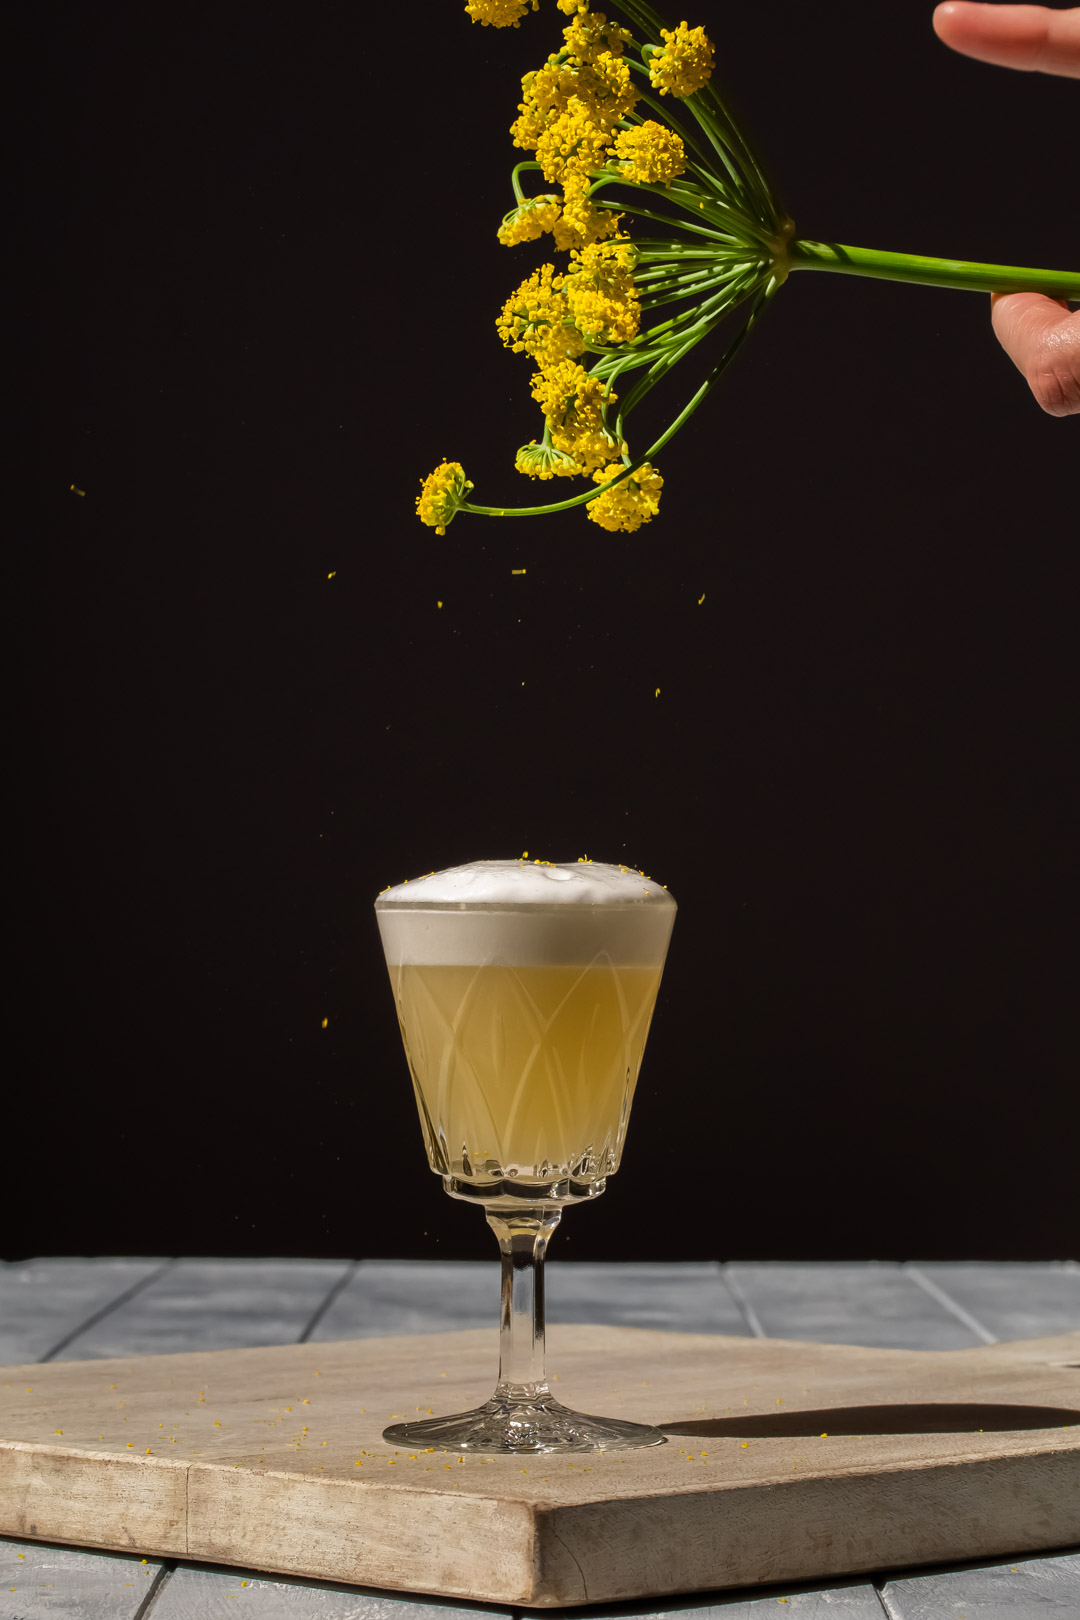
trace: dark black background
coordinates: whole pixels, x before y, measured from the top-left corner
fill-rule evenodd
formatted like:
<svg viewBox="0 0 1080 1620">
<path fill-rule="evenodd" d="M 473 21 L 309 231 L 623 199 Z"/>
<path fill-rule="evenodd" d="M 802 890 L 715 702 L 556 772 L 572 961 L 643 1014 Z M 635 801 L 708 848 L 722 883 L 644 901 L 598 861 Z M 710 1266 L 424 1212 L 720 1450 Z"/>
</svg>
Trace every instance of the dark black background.
<svg viewBox="0 0 1080 1620">
<path fill-rule="evenodd" d="M 24 331 L 40 522 L 16 536 L 16 621 L 24 646 L 15 796 L 23 820 L 11 930 L 21 961 L 10 1025 L 20 1052 L 8 1091 L 3 1252 L 489 1256 L 494 1247 L 478 1213 L 447 1201 L 425 1162 L 370 906 L 386 883 L 483 855 L 625 860 L 668 882 L 681 907 L 621 1174 L 596 1207 L 571 1212 L 558 1241 L 565 1257 L 1056 1256 L 1077 1252 L 1075 931 L 1077 423 L 1044 417 L 991 335 L 986 297 L 823 275 L 793 276 L 721 387 L 663 455 L 662 517 L 634 536 L 605 534 L 578 512 L 512 523 L 460 517 L 441 539 L 412 516 L 418 481 L 444 454 L 464 462 L 480 500 L 512 503 L 540 490 L 512 472 L 513 450 L 537 431 L 527 362 L 499 346 L 492 318 L 544 249 L 500 247 L 518 76 L 552 49 L 562 20 L 549 1 L 517 31 L 474 28 L 454 0 L 386 8 L 334 0 L 90 6 L 35 2 L 12 7 L 22 98 Z M 803 235 L 892 249 L 1070 268 L 1080 257 L 1071 175 L 1080 85 L 987 67 L 951 54 L 932 35 L 929 3 L 738 6 L 700 0 L 725 82 Z M 683 369 L 656 408 L 676 407 Z"/>
</svg>

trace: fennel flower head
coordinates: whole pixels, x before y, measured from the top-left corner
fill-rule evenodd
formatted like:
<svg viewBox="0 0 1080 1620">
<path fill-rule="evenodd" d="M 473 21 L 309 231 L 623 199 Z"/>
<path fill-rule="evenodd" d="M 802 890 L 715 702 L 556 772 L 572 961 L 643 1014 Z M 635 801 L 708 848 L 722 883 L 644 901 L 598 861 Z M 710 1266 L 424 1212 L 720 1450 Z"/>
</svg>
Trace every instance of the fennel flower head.
<svg viewBox="0 0 1080 1620">
<path fill-rule="evenodd" d="M 441 536 L 473 486 L 466 478 L 461 463 L 444 460 L 422 483 L 421 493 L 416 502 L 417 513 L 424 523 L 435 528 Z"/>
<path fill-rule="evenodd" d="M 458 511 L 495 517 L 548 513 L 584 506 L 588 519 L 608 532 L 632 533 L 657 516 L 663 481 L 655 459 L 710 392 L 793 269 L 821 269 L 987 291 L 1039 290 L 1058 298 L 1080 297 L 1080 276 L 874 251 L 796 238 L 794 224 L 780 204 L 752 145 L 715 83 L 715 47 L 701 23 L 666 25 L 647 0 L 611 0 L 619 18 L 593 7 L 592 0 L 545 0 L 543 11 L 561 32 L 537 65 L 522 76 L 515 111 L 508 100 L 512 203 L 494 230 L 499 245 L 519 254 L 542 242 L 542 262 L 528 269 L 494 320 L 499 340 L 534 366 L 530 392 L 542 416 L 542 432 L 515 452 L 511 466 L 534 484 L 585 482 L 585 489 L 538 506 L 476 505 L 461 464 L 444 460 L 423 482 L 416 513 L 440 535 Z M 631 419 L 647 401 L 650 413 L 666 397 L 675 367 L 702 361 L 688 393 L 631 449 Z M 496 29 L 517 28 L 540 8 L 540 0 L 465 0 L 471 22 Z"/>
</svg>

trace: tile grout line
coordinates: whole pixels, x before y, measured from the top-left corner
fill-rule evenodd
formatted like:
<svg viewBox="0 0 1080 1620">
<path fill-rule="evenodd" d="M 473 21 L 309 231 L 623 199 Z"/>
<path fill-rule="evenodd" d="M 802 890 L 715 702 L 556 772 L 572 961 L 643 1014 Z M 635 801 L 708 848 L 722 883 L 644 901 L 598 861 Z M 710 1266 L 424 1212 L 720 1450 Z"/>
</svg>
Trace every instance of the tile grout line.
<svg viewBox="0 0 1080 1620">
<path fill-rule="evenodd" d="M 886 1597 L 884 1589 L 890 1578 L 886 1576 L 880 1579 L 874 1579 L 871 1583 L 877 1596 L 886 1620 L 903 1620 L 902 1614 L 893 1608 L 891 1600 Z"/>
<path fill-rule="evenodd" d="M 936 1283 L 921 1272 L 918 1267 L 908 1262 L 902 1265 L 902 1274 L 908 1277 L 946 1309 L 986 1344 L 995 1344 L 1000 1341 L 962 1306 L 955 1301 Z"/>
<path fill-rule="evenodd" d="M 47 1353 L 39 1359 L 41 1363 L 49 1362 L 82 1333 L 98 1323 L 113 1311 L 125 1304 L 157 1280 L 178 1263 L 178 1257 L 174 1256 L 167 1260 L 153 1272 L 138 1281 L 114 1299 L 101 1308 L 60 1339 Z"/>
<path fill-rule="evenodd" d="M 141 1603 L 132 1620 L 145 1620 L 155 1605 L 162 1589 L 167 1585 L 175 1570 L 176 1564 L 169 1565 L 163 1564 Z"/>
<path fill-rule="evenodd" d="M 731 1274 L 729 1264 L 720 1262 L 721 1280 L 728 1290 L 752 1335 L 761 1338 L 768 1337 L 754 1309 L 737 1280 Z"/>
<path fill-rule="evenodd" d="M 342 1276 L 332 1285 L 325 1298 L 316 1309 L 308 1323 L 296 1342 L 305 1343 L 336 1299 L 356 1274 L 360 1263 L 357 1259 L 348 1263 Z"/>
</svg>

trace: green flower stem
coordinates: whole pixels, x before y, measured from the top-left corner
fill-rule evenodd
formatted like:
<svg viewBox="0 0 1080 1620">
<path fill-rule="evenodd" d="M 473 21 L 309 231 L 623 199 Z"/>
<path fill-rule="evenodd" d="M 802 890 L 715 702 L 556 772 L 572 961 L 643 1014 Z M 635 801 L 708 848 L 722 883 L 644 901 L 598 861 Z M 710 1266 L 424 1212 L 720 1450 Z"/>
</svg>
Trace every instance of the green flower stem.
<svg viewBox="0 0 1080 1620">
<path fill-rule="evenodd" d="M 511 181 L 516 200 L 519 205 L 528 200 L 523 192 L 518 178 L 520 173 L 527 170 L 541 170 L 542 166 L 538 161 L 522 161 L 515 166 L 511 173 Z"/>
<path fill-rule="evenodd" d="M 975 291 L 1009 293 L 1021 291 L 1040 292 L 1052 298 L 1080 300 L 1080 274 L 911 255 L 799 239 L 788 243 L 788 266 L 790 270 L 812 269 Z"/>
<path fill-rule="evenodd" d="M 656 441 L 641 455 L 628 464 L 619 475 L 604 484 L 563 501 L 542 506 L 519 508 L 498 508 L 462 503 L 458 510 L 476 515 L 503 517 L 541 515 L 570 509 L 595 499 L 613 487 L 659 453 L 690 417 L 726 370 L 775 292 L 777 284 L 771 283 L 756 295 L 749 317 L 694 395 Z"/>
<path fill-rule="evenodd" d="M 771 281 L 755 298 L 748 318 L 697 391 L 663 433 L 641 456 L 637 457 L 607 483 L 585 491 L 564 501 L 542 506 L 519 508 L 498 508 L 462 503 L 456 510 L 477 515 L 508 517 L 541 515 L 570 509 L 595 499 L 622 481 L 658 453 L 672 438 L 700 404 L 725 371 L 774 294 L 778 284 Z"/>
<path fill-rule="evenodd" d="M 628 213 L 649 219 L 673 230 L 686 231 L 730 244 L 737 239 L 728 234 L 707 228 L 697 224 L 675 219 L 655 211 L 639 208 L 627 203 L 612 203 L 608 205 L 621 213 Z M 639 186 L 637 190 L 645 189 Z"/>
<path fill-rule="evenodd" d="M 684 209 L 692 218 L 699 219 L 703 213 L 708 220 L 730 232 L 738 232 L 737 239 L 742 240 L 749 236 L 771 241 L 771 234 L 758 219 L 747 214 L 717 195 L 715 177 L 711 177 L 711 189 L 707 190 L 690 182 L 682 184 L 675 182 L 663 185 L 626 179 L 619 170 L 598 171 L 589 193 L 593 196 L 604 185 L 616 184 L 630 187 L 633 191 L 648 193 Z M 609 201 L 608 206 L 618 208 L 619 204 Z"/>
</svg>

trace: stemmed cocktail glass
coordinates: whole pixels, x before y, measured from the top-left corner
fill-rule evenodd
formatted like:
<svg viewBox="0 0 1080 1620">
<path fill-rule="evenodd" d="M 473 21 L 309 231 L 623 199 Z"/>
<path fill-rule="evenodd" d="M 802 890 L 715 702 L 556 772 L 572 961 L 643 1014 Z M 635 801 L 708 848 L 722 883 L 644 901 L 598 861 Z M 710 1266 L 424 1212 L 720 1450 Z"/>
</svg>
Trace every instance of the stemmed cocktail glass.
<svg viewBox="0 0 1080 1620">
<path fill-rule="evenodd" d="M 543 1260 L 564 1205 L 599 1197 L 620 1160 L 632 1098 L 677 906 L 666 890 L 634 870 L 585 861 L 564 865 L 519 860 L 474 862 L 391 888 L 375 904 L 431 1167 L 452 1197 L 482 1204 L 503 1254 L 499 1380 L 492 1398 L 475 1411 L 395 1425 L 383 1437 L 393 1442 L 496 1453 L 625 1449 L 663 1443 L 664 1435 L 649 1426 L 573 1412 L 554 1400 L 545 1376 Z"/>
</svg>

